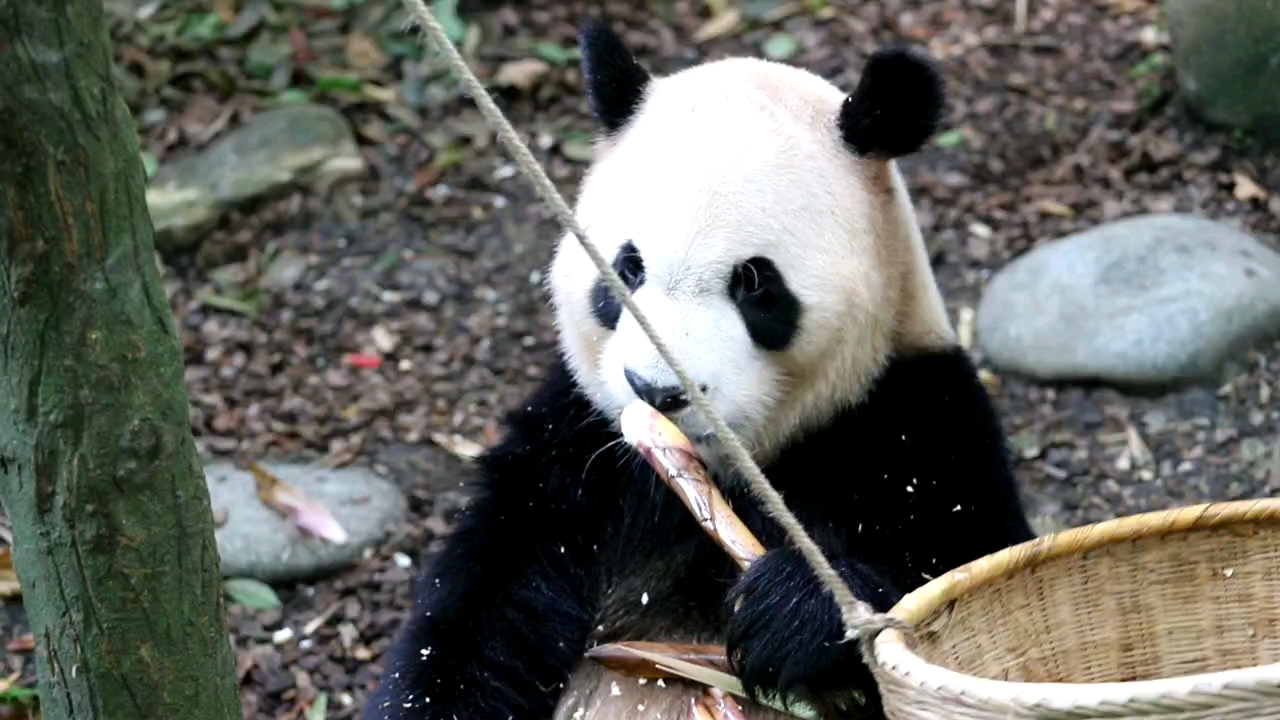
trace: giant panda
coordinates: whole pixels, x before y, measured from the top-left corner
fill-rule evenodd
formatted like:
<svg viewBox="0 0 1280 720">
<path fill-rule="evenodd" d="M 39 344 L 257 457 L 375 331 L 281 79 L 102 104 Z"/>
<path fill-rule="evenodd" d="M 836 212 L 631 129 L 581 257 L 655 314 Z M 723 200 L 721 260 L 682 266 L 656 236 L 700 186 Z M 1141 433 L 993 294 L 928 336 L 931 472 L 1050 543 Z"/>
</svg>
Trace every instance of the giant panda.
<svg viewBox="0 0 1280 720">
<path fill-rule="evenodd" d="M 869 57 L 851 94 L 803 69 L 755 58 L 718 59 L 658 77 L 641 67 L 619 37 L 601 21 L 589 21 L 579 39 L 588 104 L 601 128 L 594 161 L 580 184 L 575 213 L 587 235 L 623 279 L 635 302 L 737 434 L 857 597 L 886 612 L 905 593 L 954 566 L 1033 537 L 1016 493 L 999 418 L 949 322 L 896 158 L 915 151 L 933 134 L 943 107 L 943 83 L 930 62 L 906 49 L 886 48 Z M 701 688 L 614 675 L 583 655 L 594 644 L 630 640 L 725 643 L 734 670 L 753 697 L 782 692 L 837 714 L 853 689 L 879 699 L 855 642 L 844 642 L 837 608 L 806 563 L 728 465 L 719 439 L 691 404 L 633 317 L 616 301 L 576 238 L 563 236 L 546 273 L 561 349 L 540 387 L 509 419 L 506 437 L 479 459 L 479 492 L 416 590 L 416 603 L 384 659 L 383 673 L 364 710 L 364 720 L 602 720 L 684 718 Z M 620 410 L 638 397 L 670 417 L 699 448 L 728 500 L 769 552 L 741 572 L 619 433 Z M 748 699 L 743 706 L 758 720 L 787 717 Z"/>
</svg>

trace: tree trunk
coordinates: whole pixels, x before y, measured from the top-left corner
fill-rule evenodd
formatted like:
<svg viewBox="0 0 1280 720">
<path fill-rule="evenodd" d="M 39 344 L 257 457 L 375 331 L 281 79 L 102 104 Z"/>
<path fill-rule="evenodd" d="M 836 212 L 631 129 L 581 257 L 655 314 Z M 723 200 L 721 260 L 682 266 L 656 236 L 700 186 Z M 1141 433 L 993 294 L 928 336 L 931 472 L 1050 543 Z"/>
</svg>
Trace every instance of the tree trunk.
<svg viewBox="0 0 1280 720">
<path fill-rule="evenodd" d="M 137 134 L 129 113 L 111 79 L 111 56 L 102 0 L 0 0 L 0 272 L 0 496 L 13 522 L 15 562 L 36 644 L 42 715 L 47 720 L 230 720 L 241 716 L 226 625 L 210 501 L 190 429 L 181 350 L 156 263 Z"/>
</svg>

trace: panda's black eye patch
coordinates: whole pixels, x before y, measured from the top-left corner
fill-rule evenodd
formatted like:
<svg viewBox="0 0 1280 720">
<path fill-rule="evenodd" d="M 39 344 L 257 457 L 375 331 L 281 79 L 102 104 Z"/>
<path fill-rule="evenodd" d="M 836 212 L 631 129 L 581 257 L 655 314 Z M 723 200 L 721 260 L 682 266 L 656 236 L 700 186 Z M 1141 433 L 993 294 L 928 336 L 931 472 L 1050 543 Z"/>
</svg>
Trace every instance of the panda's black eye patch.
<svg viewBox="0 0 1280 720">
<path fill-rule="evenodd" d="M 768 258 L 754 257 L 734 266 L 731 273 L 728 291 L 730 297 L 738 307 L 752 341 L 763 349 L 777 351 L 784 350 L 798 332 L 801 309 L 799 301 L 789 289 L 776 265 Z"/>
<path fill-rule="evenodd" d="M 645 282 L 645 271 L 644 264 L 639 252 L 632 242 L 628 241 L 621 246 L 612 264 L 613 268 L 628 289 L 633 292 Z M 593 287 L 591 295 L 592 312 L 596 319 L 605 327 L 611 330 L 615 330 L 623 307 L 610 290 L 605 278 L 600 277 Z"/>
</svg>

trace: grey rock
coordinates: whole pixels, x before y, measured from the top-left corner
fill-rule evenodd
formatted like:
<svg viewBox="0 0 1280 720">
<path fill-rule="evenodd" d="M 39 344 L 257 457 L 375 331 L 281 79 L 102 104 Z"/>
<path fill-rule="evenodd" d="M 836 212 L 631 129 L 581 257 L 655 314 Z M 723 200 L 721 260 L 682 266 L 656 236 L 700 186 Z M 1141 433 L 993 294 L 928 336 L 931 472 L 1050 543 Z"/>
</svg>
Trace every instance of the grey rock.
<svg viewBox="0 0 1280 720">
<path fill-rule="evenodd" d="M 1280 0 L 1165 0 L 1164 8 L 1181 94 L 1189 106 L 1209 121 L 1256 132 L 1273 140 L 1280 139 Z"/>
<path fill-rule="evenodd" d="M 309 498 L 327 508 L 348 535 L 347 541 L 341 545 L 305 533 L 289 521 L 262 503 L 256 494 L 253 475 L 228 463 L 216 463 L 205 467 L 214 515 L 226 514 L 226 523 L 215 531 L 223 576 L 248 577 L 268 582 L 288 581 L 314 577 L 346 567 L 358 560 L 365 549 L 381 541 L 407 515 L 407 503 L 401 491 L 392 483 L 360 468 L 331 469 L 299 465 L 262 463 L 265 468 Z"/>
<path fill-rule="evenodd" d="M 259 285 L 265 289 L 278 292 L 292 289 L 304 275 L 309 261 L 305 255 L 289 248 L 284 248 L 270 262 L 259 280 Z"/>
<path fill-rule="evenodd" d="M 1160 388 L 1219 381 L 1236 354 L 1280 332 L 1280 256 L 1246 234 L 1220 223 L 1188 215 L 1167 214 L 1129 218 L 1044 244 L 1009 263 L 991 279 L 978 306 L 975 325 L 977 345 L 999 369 L 1050 381 L 1098 381 L 1118 386 Z"/>
<path fill-rule="evenodd" d="M 156 245 L 163 249 L 179 249 L 191 246 L 229 209 L 293 186 L 306 185 L 322 189 L 340 180 L 363 176 L 368 171 L 347 121 L 338 111 L 326 106 L 302 103 L 286 105 L 261 113 L 202 151 L 161 166 L 147 188 L 147 200 L 155 231 Z"/>
</svg>

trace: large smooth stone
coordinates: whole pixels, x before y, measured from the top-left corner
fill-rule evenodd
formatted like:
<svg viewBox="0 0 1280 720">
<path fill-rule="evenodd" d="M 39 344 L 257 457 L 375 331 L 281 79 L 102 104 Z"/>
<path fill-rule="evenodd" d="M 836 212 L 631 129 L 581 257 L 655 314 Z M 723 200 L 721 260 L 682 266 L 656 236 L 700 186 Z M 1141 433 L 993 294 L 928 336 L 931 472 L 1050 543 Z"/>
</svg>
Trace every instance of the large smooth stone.
<svg viewBox="0 0 1280 720">
<path fill-rule="evenodd" d="M 256 493 L 253 475 L 228 463 L 219 463 L 206 466 L 206 479 L 215 515 L 226 513 L 226 523 L 215 531 L 222 573 L 226 577 L 252 577 L 269 583 L 310 578 L 345 568 L 359 559 L 365 549 L 381 541 L 407 515 L 407 503 L 401 491 L 392 483 L 362 468 L 329 469 L 298 465 L 263 463 L 263 467 L 329 511 L 348 534 L 347 542 L 341 545 L 307 534 L 261 502 Z"/>
<path fill-rule="evenodd" d="M 1280 0 L 1165 0 L 1163 12 L 1168 27 L 1181 94 L 1193 109 L 1212 122 L 1256 132 L 1271 140 L 1280 140 Z"/>
<path fill-rule="evenodd" d="M 1043 244 L 1008 264 L 991 279 L 978 306 L 975 327 L 977 344 L 996 368 L 1050 381 L 1099 381 L 1120 386 L 1172 386 L 1220 380 L 1226 364 L 1239 352 L 1280 332 L 1280 256 L 1248 235 L 1220 223 L 1192 216 L 1171 214 L 1129 218 Z"/>
<path fill-rule="evenodd" d="M 364 176 L 368 168 L 357 147 L 355 137 L 343 114 L 324 105 L 302 103 L 283 105 L 260 114 L 203 150 L 159 167 L 147 190 L 147 203 L 152 218 L 157 246 L 163 249 L 188 248 L 228 210 L 255 199 L 267 197 L 283 189 L 298 186 L 325 187 L 340 180 Z"/>
</svg>

